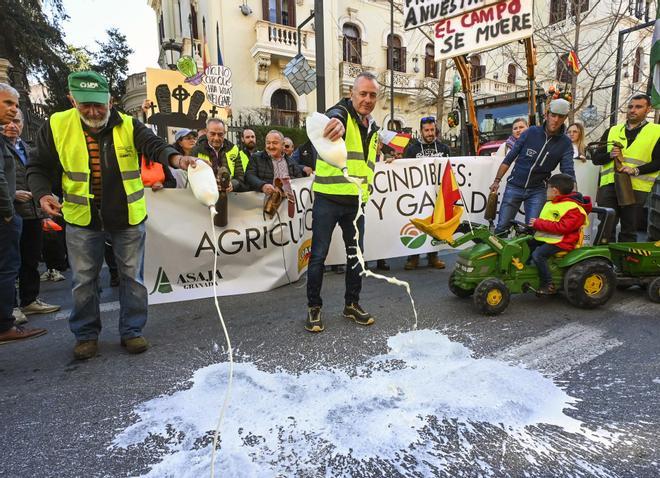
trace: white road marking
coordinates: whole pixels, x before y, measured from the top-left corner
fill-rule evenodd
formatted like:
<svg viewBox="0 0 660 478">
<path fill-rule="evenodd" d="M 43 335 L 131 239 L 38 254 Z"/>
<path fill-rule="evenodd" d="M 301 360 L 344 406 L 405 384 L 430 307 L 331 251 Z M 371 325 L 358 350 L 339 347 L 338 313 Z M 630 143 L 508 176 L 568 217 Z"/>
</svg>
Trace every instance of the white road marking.
<svg viewBox="0 0 660 478">
<path fill-rule="evenodd" d="M 105 302 L 100 304 L 100 312 L 110 312 L 114 311 L 119 310 L 120 306 L 119 301 L 112 301 L 110 302 Z M 72 309 L 63 309 L 58 312 L 55 316 L 53 320 L 66 320 L 68 319 Z"/>
<path fill-rule="evenodd" d="M 575 322 L 563 326 L 550 332 L 543 336 L 532 338 L 511 346 L 495 354 L 495 358 L 516 362 L 520 362 L 531 368 L 537 369 L 550 376 L 558 376 L 573 368 L 590 361 L 612 349 L 621 346 L 622 342 L 615 338 L 607 337 L 605 331 L 595 326 Z"/>
</svg>

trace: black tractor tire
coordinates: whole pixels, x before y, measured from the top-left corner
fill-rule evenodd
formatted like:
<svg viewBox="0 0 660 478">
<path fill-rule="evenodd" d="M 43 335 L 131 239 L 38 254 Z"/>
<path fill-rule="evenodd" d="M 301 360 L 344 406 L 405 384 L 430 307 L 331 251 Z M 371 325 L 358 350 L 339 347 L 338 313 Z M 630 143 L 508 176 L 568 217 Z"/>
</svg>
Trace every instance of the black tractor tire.
<svg viewBox="0 0 660 478">
<path fill-rule="evenodd" d="M 455 284 L 454 280 L 455 278 L 455 272 L 451 272 L 448 283 L 449 290 L 456 296 L 462 298 L 467 298 L 473 294 L 474 290 L 464 289 Z"/>
<path fill-rule="evenodd" d="M 653 302 L 660 303 L 660 277 L 656 277 L 653 281 L 650 282 L 647 288 L 647 295 L 649 299 Z"/>
<path fill-rule="evenodd" d="M 473 301 L 475 305 L 483 314 L 492 316 L 501 314 L 507 307 L 510 301 L 510 292 L 507 286 L 502 280 L 495 278 L 490 278 L 484 280 L 478 284 L 474 291 Z"/>
<path fill-rule="evenodd" d="M 589 259 L 572 265 L 566 273 L 564 279 L 564 292 L 569 302 L 573 305 L 580 308 L 589 309 L 595 308 L 604 304 L 611 298 L 616 288 L 616 275 L 611 265 L 608 261 L 601 259 Z"/>
</svg>

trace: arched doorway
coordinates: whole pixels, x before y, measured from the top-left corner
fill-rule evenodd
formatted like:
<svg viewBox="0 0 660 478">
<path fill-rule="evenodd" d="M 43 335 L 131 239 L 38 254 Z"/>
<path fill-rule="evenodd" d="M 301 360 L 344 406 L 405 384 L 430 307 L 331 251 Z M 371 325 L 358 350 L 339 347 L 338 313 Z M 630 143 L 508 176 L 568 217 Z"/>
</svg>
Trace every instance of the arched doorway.
<svg viewBox="0 0 660 478">
<path fill-rule="evenodd" d="M 270 101 L 271 107 L 271 124 L 276 125 L 290 127 L 299 127 L 299 114 L 295 98 L 289 91 L 282 89 L 278 89 L 273 94 Z"/>
</svg>

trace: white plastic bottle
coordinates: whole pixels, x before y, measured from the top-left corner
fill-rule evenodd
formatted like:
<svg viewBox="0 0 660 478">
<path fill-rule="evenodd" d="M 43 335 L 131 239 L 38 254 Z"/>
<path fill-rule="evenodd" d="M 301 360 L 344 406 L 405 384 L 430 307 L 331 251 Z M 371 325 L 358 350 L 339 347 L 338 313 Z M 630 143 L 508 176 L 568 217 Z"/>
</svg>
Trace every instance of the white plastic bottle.
<svg viewBox="0 0 660 478">
<path fill-rule="evenodd" d="M 314 112 L 306 118 L 306 126 L 307 134 L 312 143 L 317 151 L 319 158 L 333 166 L 343 170 L 346 168 L 347 154 L 346 146 L 343 138 L 333 141 L 323 137 L 323 132 L 330 119 L 326 115 L 316 112 Z"/>
<path fill-rule="evenodd" d="M 209 208 L 215 211 L 215 205 L 219 197 L 218 187 L 212 167 L 203 161 L 198 160 L 194 167 L 189 167 L 187 171 L 190 186 L 196 199 Z"/>
</svg>

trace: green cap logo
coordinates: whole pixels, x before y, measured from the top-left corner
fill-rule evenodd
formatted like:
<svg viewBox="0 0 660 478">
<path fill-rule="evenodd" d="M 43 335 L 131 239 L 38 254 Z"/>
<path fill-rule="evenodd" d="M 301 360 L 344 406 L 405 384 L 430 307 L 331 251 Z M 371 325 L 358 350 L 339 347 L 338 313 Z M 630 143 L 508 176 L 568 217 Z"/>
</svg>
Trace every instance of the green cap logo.
<svg viewBox="0 0 660 478">
<path fill-rule="evenodd" d="M 68 78 L 68 86 L 71 93 L 75 100 L 79 103 L 92 103 L 107 104 L 110 99 L 109 85 L 105 77 L 94 71 L 83 71 L 71 73 Z"/>
</svg>

